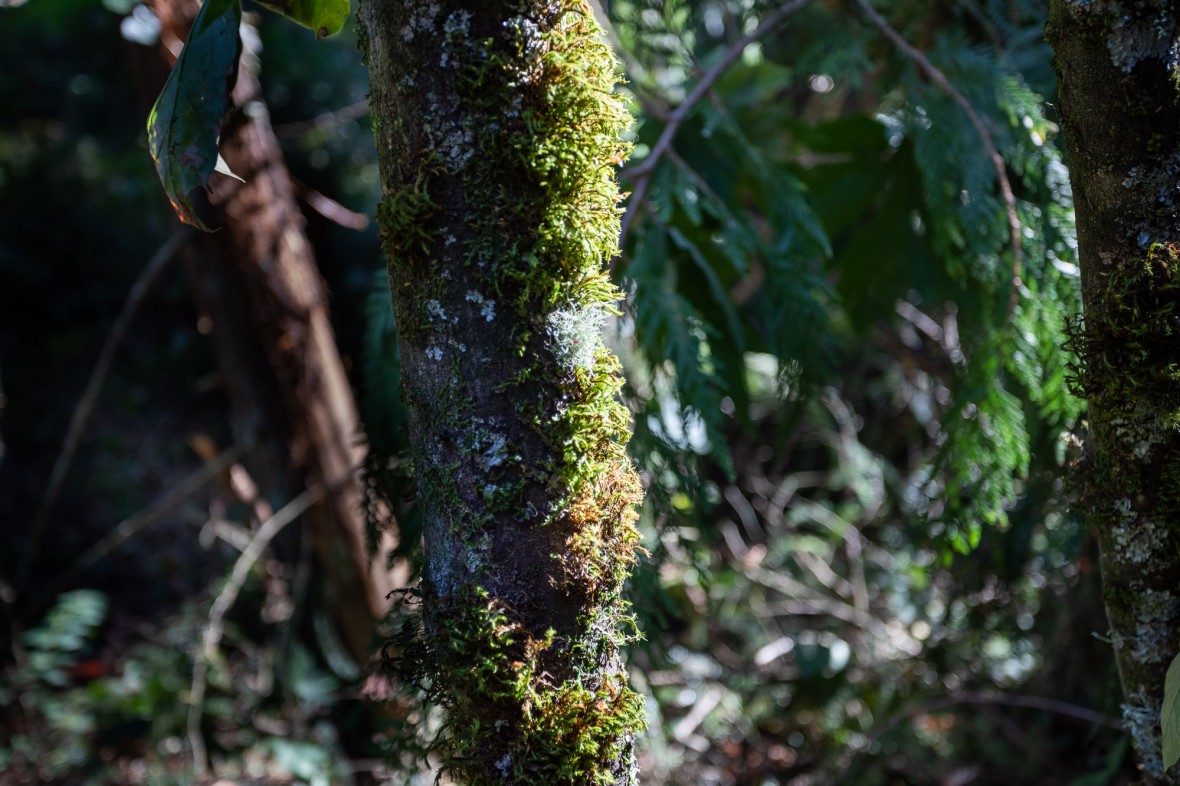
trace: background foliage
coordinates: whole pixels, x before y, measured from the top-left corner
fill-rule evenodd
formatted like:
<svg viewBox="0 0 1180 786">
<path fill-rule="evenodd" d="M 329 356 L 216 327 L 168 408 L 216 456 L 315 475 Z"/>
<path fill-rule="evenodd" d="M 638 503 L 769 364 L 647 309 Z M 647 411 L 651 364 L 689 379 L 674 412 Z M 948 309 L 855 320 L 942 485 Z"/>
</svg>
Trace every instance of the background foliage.
<svg viewBox="0 0 1180 786">
<path fill-rule="evenodd" d="M 604 6 L 636 113 L 634 158 L 619 173 L 632 195 L 615 275 L 629 295 L 624 316 L 608 327 L 625 362 L 637 435 L 631 447 L 649 489 L 643 520 L 650 558 L 639 567 L 631 592 L 646 639 L 630 653 L 636 684 L 651 697 L 644 760 L 652 784 L 1120 783 L 1129 781 L 1113 663 L 1106 643 L 1093 546 L 1066 508 L 1078 402 L 1068 394 L 1068 356 L 1060 347 L 1064 319 L 1079 309 L 1071 198 L 1052 110 L 1054 87 L 1040 1 L 940 0 L 876 6 L 975 111 L 1003 160 L 1021 230 L 1015 250 L 996 168 L 965 108 L 854 2 L 814 2 L 760 31 L 785 5 L 754 0 L 616 0 Z M 182 274 L 175 270 L 139 317 L 102 398 L 45 553 L 26 585 L 5 590 L 4 672 L 0 684 L 0 769 L 12 782 L 190 783 L 185 701 L 210 602 L 237 553 L 212 525 L 249 517 L 214 487 L 70 582 L 74 591 L 52 596 L 79 553 L 201 464 L 186 445 L 196 434 L 227 442 L 226 404 Z M 172 229 L 141 128 L 157 88 L 150 11 L 131 0 L 32 2 L 0 12 L 0 408 L 0 576 L 16 573 L 33 513 L 95 351 L 139 268 Z M 344 664 L 297 535 L 261 561 L 234 610 L 220 659 L 211 663 L 204 726 L 219 777 L 277 783 L 406 782 L 379 763 L 409 716 L 374 712 L 358 699 L 364 679 Z M 378 179 L 363 101 L 368 86 L 350 33 L 313 45 L 311 33 L 266 16 L 261 23 L 266 95 L 292 173 L 305 188 L 366 214 L 375 205 Z M 374 231 L 341 228 L 308 207 L 308 223 L 368 425 L 373 512 L 390 500 L 410 554 L 418 541 L 396 391 L 395 336 Z"/>
</svg>

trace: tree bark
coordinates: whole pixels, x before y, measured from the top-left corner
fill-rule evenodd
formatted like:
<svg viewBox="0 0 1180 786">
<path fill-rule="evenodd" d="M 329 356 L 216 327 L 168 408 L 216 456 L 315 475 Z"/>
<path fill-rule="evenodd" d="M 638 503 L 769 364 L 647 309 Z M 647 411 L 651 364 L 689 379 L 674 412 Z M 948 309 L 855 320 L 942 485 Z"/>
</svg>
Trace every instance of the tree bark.
<svg viewBox="0 0 1180 786">
<path fill-rule="evenodd" d="M 1159 722 L 1166 668 L 1180 647 L 1180 381 L 1180 190 L 1180 94 L 1177 89 L 1180 12 L 1174 3 L 1152 0 L 1138 2 L 1054 0 L 1046 33 L 1055 51 L 1060 84 L 1060 106 L 1076 210 L 1085 315 L 1070 337 L 1078 356 L 1078 385 L 1088 401 L 1089 443 L 1082 473 L 1081 509 L 1099 538 L 1106 610 L 1124 693 L 1124 714 L 1146 784 L 1173 784 L 1180 781 L 1162 770 Z"/>
<path fill-rule="evenodd" d="M 287 449 L 285 459 L 298 479 L 284 494 L 325 481 L 333 490 L 309 510 L 310 531 L 317 560 L 325 575 L 329 600 L 347 649 L 358 664 L 368 664 L 376 650 L 378 627 L 389 611 L 388 593 L 407 579 L 404 569 L 396 575 L 387 569 L 383 550 L 371 557 L 366 546 L 359 467 L 365 455 L 357 410 L 330 322 L 326 290 L 319 274 L 278 142 L 272 130 L 257 75 L 257 53 L 246 46 L 233 95 L 235 111 L 222 130 L 219 148 L 230 169 L 245 182 L 215 174 L 210 183 L 210 200 L 218 214 L 235 268 L 236 289 L 248 300 L 251 334 L 261 339 L 270 380 L 260 383 L 256 374 L 242 375 L 238 366 L 241 353 L 232 344 L 248 340 L 239 331 L 241 324 L 212 325 L 213 332 L 234 331 L 215 343 L 230 394 L 241 410 L 234 418 L 260 426 L 278 419 Z M 175 0 L 155 4 L 166 35 L 184 39 L 197 9 L 197 3 Z M 260 410 L 276 398 L 282 414 Z M 257 467 L 262 476 L 276 475 L 276 467 Z M 222 316 L 232 316 L 233 307 L 221 311 Z"/>
<path fill-rule="evenodd" d="M 634 739 L 643 722 L 643 700 L 628 688 L 620 651 L 627 614 L 621 591 L 636 548 L 635 511 L 642 490 L 623 446 L 629 434 L 628 414 L 618 401 L 619 364 L 601 342 L 602 321 L 619 297 L 604 269 L 617 247 L 619 197 L 612 171 L 626 152 L 618 137 L 629 118 L 612 92 L 616 66 L 584 1 L 528 0 L 368 0 L 358 9 L 362 47 L 370 67 L 372 103 L 384 198 L 378 214 L 396 314 L 415 475 L 425 511 L 426 562 L 420 636 L 402 642 L 401 670 L 447 713 L 446 723 L 435 747 L 447 773 L 467 784 L 636 784 Z"/>
</svg>

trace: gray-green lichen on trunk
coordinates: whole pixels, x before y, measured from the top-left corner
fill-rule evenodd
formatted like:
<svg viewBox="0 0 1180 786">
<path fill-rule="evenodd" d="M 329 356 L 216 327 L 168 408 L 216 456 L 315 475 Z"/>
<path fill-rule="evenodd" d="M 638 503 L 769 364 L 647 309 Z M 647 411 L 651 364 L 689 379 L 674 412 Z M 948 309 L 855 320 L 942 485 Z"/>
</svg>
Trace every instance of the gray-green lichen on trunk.
<svg viewBox="0 0 1180 786">
<path fill-rule="evenodd" d="M 1078 383 L 1089 404 L 1090 441 L 1084 466 L 1082 511 L 1099 537 L 1106 608 L 1125 698 L 1124 713 L 1147 784 L 1180 783 L 1163 771 L 1158 729 L 1167 665 L 1180 648 L 1180 282 L 1180 98 L 1180 9 L 1163 0 L 1054 0 L 1046 33 L 1054 49 L 1060 84 L 1060 105 L 1076 209 L 1085 316 L 1070 336 L 1079 358 Z"/>
<path fill-rule="evenodd" d="M 618 298 L 603 269 L 617 247 L 619 195 L 612 172 L 627 151 L 618 138 L 629 118 L 613 91 L 615 64 L 583 0 L 366 0 L 359 9 L 361 42 L 370 70 L 373 117 L 384 195 L 378 218 L 387 255 L 417 484 L 426 514 L 426 555 L 420 635 L 401 642 L 400 669 L 446 711 L 446 725 L 435 747 L 450 775 L 467 784 L 634 784 L 634 736 L 642 726 L 643 700 L 629 689 L 619 650 L 627 617 L 621 590 L 636 549 L 635 512 L 642 491 L 624 448 L 630 422 L 618 399 L 618 363 L 601 343 L 602 319 Z"/>
</svg>

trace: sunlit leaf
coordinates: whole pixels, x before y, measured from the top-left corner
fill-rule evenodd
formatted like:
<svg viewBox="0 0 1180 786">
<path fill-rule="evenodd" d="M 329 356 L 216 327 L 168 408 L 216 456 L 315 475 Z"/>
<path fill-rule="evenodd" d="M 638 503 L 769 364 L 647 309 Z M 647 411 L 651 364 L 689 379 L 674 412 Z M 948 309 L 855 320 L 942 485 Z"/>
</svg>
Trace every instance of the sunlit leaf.
<svg viewBox="0 0 1180 786">
<path fill-rule="evenodd" d="M 1180 653 L 1171 662 L 1165 677 L 1165 692 L 1161 713 L 1162 747 L 1163 762 L 1165 769 L 1170 768 L 1180 757 Z"/>
<path fill-rule="evenodd" d="M 339 33 L 349 13 L 350 7 L 349 0 L 270 0 L 259 4 L 273 11 L 287 17 L 293 21 L 314 31 L 318 39 Z"/>
<path fill-rule="evenodd" d="M 235 81 L 241 45 L 239 34 L 241 10 L 238 0 L 207 0 L 194 21 L 188 40 L 149 116 L 148 125 L 149 148 L 165 192 L 181 220 L 189 224 L 208 230 L 196 215 L 187 196 L 194 188 L 206 185 L 218 162 L 217 140 L 222 119 L 231 107 L 231 92 Z"/>
</svg>

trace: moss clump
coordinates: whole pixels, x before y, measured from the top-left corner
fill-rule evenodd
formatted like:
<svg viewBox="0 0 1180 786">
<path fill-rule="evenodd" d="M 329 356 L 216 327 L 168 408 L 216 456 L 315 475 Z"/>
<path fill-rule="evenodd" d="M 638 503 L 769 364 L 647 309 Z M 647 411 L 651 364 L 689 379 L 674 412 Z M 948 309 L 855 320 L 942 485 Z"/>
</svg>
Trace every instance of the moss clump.
<svg viewBox="0 0 1180 786">
<path fill-rule="evenodd" d="M 566 551 L 557 557 L 562 567 L 564 581 L 571 591 L 593 598 L 602 593 L 617 593 L 635 561 L 639 535 L 634 525 L 637 515 L 635 508 L 642 499 L 642 488 L 628 461 L 622 458 L 609 468 L 598 473 L 593 484 L 583 490 L 582 496 L 574 501 L 567 512 L 571 530 L 566 542 Z"/>
<path fill-rule="evenodd" d="M 391 292 L 396 302 L 400 297 L 403 307 L 398 309 L 398 330 L 401 337 L 406 338 L 417 335 L 429 322 L 428 297 L 438 291 L 438 282 L 432 282 L 428 275 L 431 255 L 438 234 L 432 223 L 438 209 L 429 192 L 432 175 L 438 169 L 431 156 L 424 156 L 420 161 L 414 177 L 404 186 L 386 195 L 377 208 L 377 219 L 383 247 L 389 259 L 388 270 Z"/>
<path fill-rule="evenodd" d="M 386 665 L 403 679 L 423 689 L 426 699 L 446 709 L 448 719 L 430 749 L 440 758 L 442 770 L 468 786 L 512 783 L 557 786 L 585 786 L 615 783 L 619 775 L 603 768 L 603 763 L 623 760 L 624 748 L 633 745 L 633 733 L 644 726 L 644 700 L 627 687 L 625 673 L 615 661 L 610 668 L 556 682 L 543 667 L 543 655 L 564 646 L 563 656 L 579 659 L 578 655 L 556 640 L 552 629 L 542 638 L 533 637 L 514 619 L 515 613 L 482 589 L 471 589 L 439 603 L 431 615 L 433 631 L 421 631 L 417 618 L 410 621 L 386 651 L 398 653 Z"/>
<path fill-rule="evenodd" d="M 1102 400 L 1104 406 L 1136 409 L 1140 403 L 1148 405 L 1152 411 L 1167 411 L 1174 417 L 1180 414 L 1180 252 L 1176 245 L 1156 243 L 1143 255 L 1126 261 L 1104 258 L 1098 268 L 1092 286 L 1098 289 L 1088 300 L 1092 305 L 1083 322 L 1075 322 L 1070 328 L 1070 348 L 1078 358 L 1076 373 L 1077 392 L 1084 397 Z"/>
</svg>

